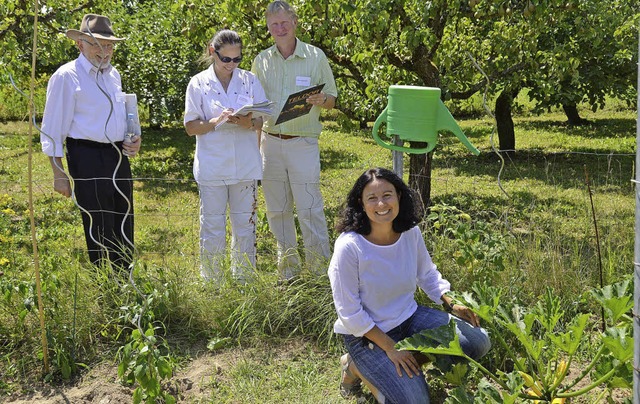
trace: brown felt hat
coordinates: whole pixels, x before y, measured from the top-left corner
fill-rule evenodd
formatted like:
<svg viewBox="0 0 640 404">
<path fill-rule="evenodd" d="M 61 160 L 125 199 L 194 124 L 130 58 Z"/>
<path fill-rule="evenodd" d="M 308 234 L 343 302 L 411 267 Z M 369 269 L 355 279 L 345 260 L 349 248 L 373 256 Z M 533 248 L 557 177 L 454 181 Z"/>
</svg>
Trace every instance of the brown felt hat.
<svg viewBox="0 0 640 404">
<path fill-rule="evenodd" d="M 70 29 L 66 31 L 66 36 L 73 40 L 77 40 L 86 37 L 93 37 L 100 39 L 114 41 L 121 41 L 125 39 L 116 37 L 113 31 L 111 22 L 108 17 L 94 14 L 86 14 L 83 18 L 81 25 L 80 30 Z"/>
</svg>

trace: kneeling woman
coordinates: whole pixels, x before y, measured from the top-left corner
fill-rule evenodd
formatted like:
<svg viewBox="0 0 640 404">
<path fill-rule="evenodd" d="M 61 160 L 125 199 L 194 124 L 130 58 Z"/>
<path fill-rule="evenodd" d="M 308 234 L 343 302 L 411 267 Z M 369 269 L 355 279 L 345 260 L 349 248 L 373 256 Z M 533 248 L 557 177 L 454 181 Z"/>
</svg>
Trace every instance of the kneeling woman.
<svg viewBox="0 0 640 404">
<path fill-rule="evenodd" d="M 427 250 L 419 227 L 420 209 L 412 190 L 392 171 L 381 168 L 367 170 L 359 177 L 349 194 L 337 230 L 341 233 L 336 241 L 329 269 L 333 297 L 338 316 L 333 330 L 343 336 L 348 353 L 341 358 L 342 371 L 341 393 L 346 397 L 359 387 L 360 379 L 366 384 L 380 403 L 429 403 L 428 387 L 414 353 L 394 349 L 397 342 L 418 332 L 448 324 L 451 318 L 455 319 L 461 344 L 465 353 L 475 359 L 482 357 L 489 349 L 490 341 L 486 331 L 479 327 L 479 319 L 469 308 L 459 305 L 451 305 L 451 298 L 445 294 L 450 291 L 450 283 L 441 277 Z M 420 306 L 416 302 L 414 296 L 418 285 L 430 299 L 448 309 L 454 317 L 444 311 Z"/>
</svg>

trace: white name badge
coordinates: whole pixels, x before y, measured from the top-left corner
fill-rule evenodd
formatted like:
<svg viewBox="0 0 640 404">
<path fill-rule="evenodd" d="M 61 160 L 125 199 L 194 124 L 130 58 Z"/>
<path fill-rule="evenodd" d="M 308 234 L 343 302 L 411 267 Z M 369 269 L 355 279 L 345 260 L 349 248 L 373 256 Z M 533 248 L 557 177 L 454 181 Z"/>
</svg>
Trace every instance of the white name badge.
<svg viewBox="0 0 640 404">
<path fill-rule="evenodd" d="M 247 105 L 252 103 L 252 99 L 250 97 L 240 94 L 237 98 L 237 103 L 242 106 Z"/>
<path fill-rule="evenodd" d="M 311 77 L 305 76 L 296 76 L 296 86 L 300 86 L 307 87 L 311 85 Z"/>
</svg>

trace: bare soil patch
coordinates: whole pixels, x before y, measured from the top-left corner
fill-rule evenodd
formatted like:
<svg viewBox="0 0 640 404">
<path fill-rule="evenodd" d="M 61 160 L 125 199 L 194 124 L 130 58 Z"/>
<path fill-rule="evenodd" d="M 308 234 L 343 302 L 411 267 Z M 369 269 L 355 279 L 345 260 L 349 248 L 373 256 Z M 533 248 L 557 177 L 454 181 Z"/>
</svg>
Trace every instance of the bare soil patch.
<svg viewBox="0 0 640 404">
<path fill-rule="evenodd" d="M 115 364 L 105 362 L 94 367 L 76 379 L 70 384 L 54 387 L 44 382 L 29 386 L 22 386 L 22 391 L 14 394 L 6 398 L 6 403 L 26 404 L 31 403 L 46 404 L 87 403 L 106 404 L 127 403 L 131 402 L 133 389 L 120 384 L 117 377 L 117 368 Z"/>
<path fill-rule="evenodd" d="M 117 363 L 105 361 L 94 366 L 70 382 L 57 386 L 42 382 L 35 383 L 20 386 L 21 390 L 7 397 L 0 397 L 0 403 L 29 404 L 33 403 L 42 404 L 108 404 L 131 403 L 134 387 L 125 386 L 120 383 L 117 374 Z M 206 348 L 204 343 L 196 343 L 188 349 L 189 360 L 179 366 L 171 380 L 165 383 L 165 388 L 180 402 L 190 403 L 209 402 L 213 393 L 213 380 L 220 382 L 241 357 L 256 354 L 255 349 L 237 348 L 227 349 L 212 353 Z M 279 360 L 285 361 L 291 355 L 299 354 L 308 345 L 302 340 L 293 340 L 285 343 L 280 350 Z"/>
</svg>

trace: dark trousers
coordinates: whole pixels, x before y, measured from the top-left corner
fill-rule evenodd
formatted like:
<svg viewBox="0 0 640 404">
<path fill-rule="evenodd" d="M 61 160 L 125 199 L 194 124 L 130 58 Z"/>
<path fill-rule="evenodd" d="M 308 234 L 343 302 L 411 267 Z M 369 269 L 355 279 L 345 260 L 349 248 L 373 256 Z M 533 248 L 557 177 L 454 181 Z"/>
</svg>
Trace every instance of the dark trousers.
<svg viewBox="0 0 640 404">
<path fill-rule="evenodd" d="M 123 156 L 118 167 L 122 147 L 121 142 L 117 142 L 118 150 L 110 144 L 105 144 L 83 140 L 67 138 L 67 161 L 69 173 L 73 179 L 75 196 L 78 203 L 82 208 L 82 217 L 85 235 L 90 261 L 98 266 L 105 260 L 109 260 L 116 270 L 122 271 L 128 268 L 132 261 L 133 245 L 133 199 L 131 173 L 128 157 Z"/>
</svg>

